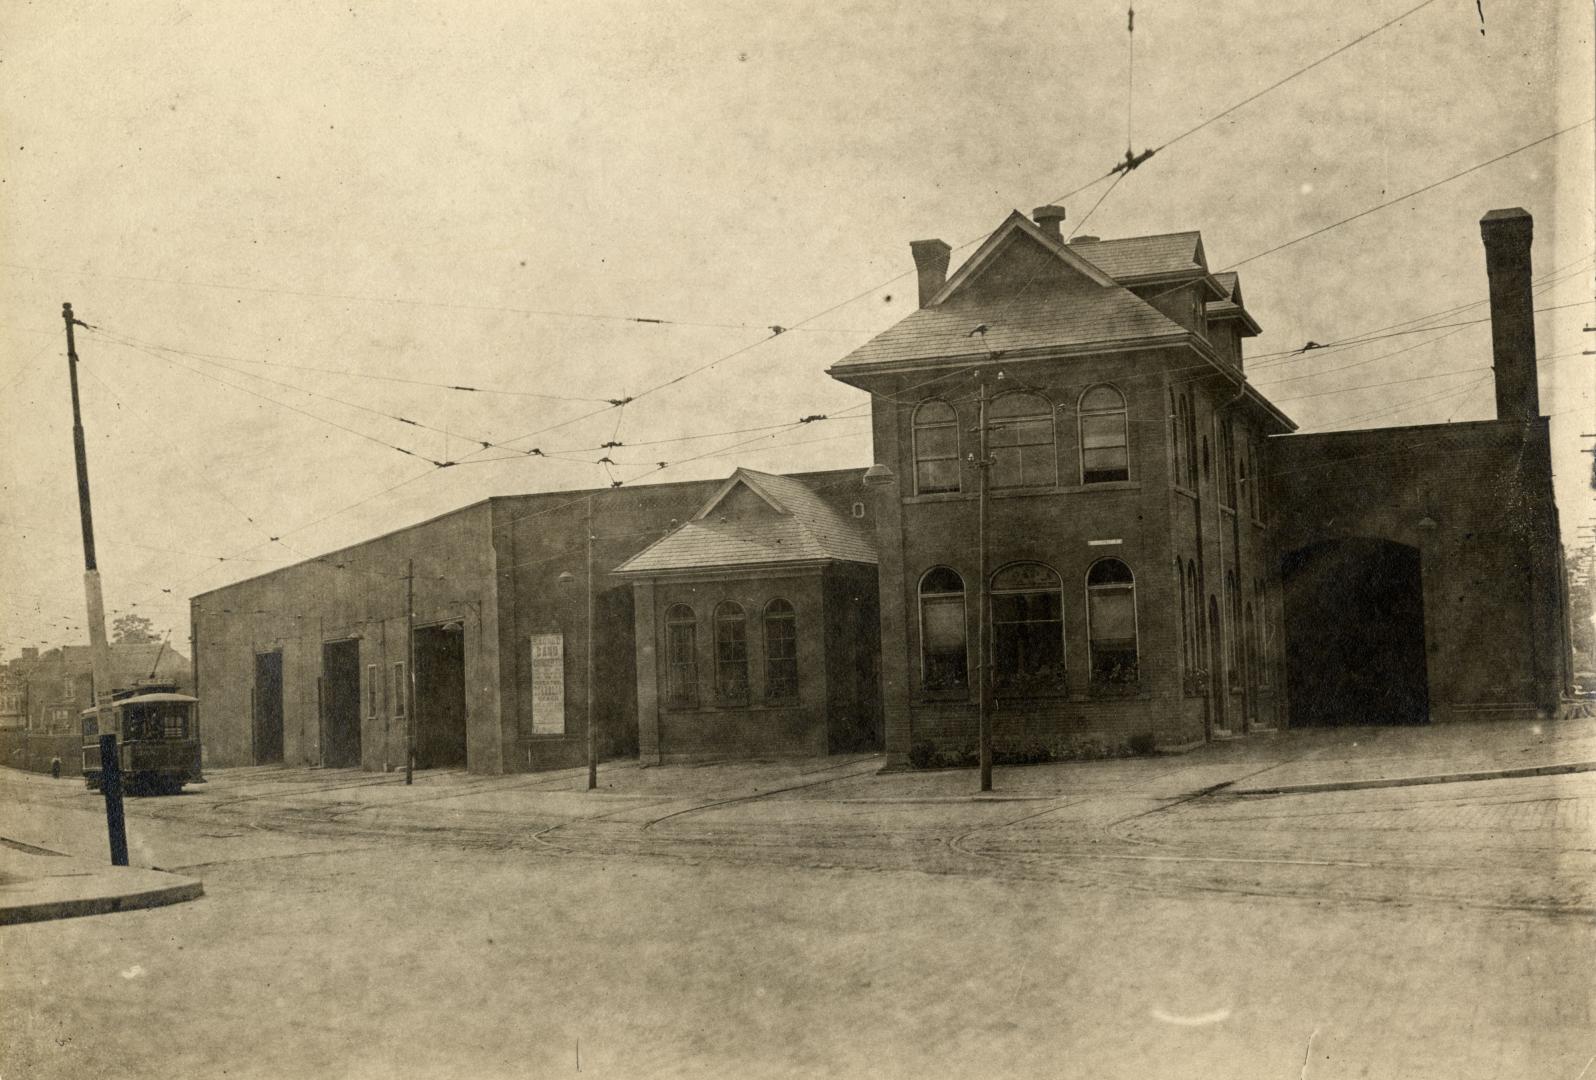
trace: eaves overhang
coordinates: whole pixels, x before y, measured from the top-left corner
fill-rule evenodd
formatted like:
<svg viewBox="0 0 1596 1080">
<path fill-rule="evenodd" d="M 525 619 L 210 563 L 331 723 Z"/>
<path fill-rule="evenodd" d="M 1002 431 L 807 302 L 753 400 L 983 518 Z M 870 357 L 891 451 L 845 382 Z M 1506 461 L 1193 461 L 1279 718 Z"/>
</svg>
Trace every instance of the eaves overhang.
<svg viewBox="0 0 1596 1080">
<path fill-rule="evenodd" d="M 1212 274 L 1202 271 L 1191 271 L 1173 274 L 1123 275 L 1115 280 L 1124 287 L 1133 290 L 1150 286 L 1167 285 L 1176 286 L 1194 282 L 1200 283 L 1205 291 L 1209 300 L 1223 300 L 1229 298 L 1229 293 L 1219 283 Z"/>
<path fill-rule="evenodd" d="M 1021 349 L 971 352 L 830 367 L 825 370 L 826 375 L 845 383 L 855 376 L 870 376 L 1012 361 L 1061 358 L 1127 352 L 1174 346 L 1193 339 L 1201 340 L 1188 331 L 1180 330 L 1168 333 L 1124 340 L 1065 346 L 1037 346 Z"/>
<path fill-rule="evenodd" d="M 875 563 L 853 560 L 831 559 L 808 559 L 787 561 L 769 561 L 688 567 L 636 569 L 619 567 L 610 571 L 611 575 L 632 580 L 718 580 L 733 577 L 745 578 L 818 573 L 831 566 L 875 566 Z"/>
</svg>

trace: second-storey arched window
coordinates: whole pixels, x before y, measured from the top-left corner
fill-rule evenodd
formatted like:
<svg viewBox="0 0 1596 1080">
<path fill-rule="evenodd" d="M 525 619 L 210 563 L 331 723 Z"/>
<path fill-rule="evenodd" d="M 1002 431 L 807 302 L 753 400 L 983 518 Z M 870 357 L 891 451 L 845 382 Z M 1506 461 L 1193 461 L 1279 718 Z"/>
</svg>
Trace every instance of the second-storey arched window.
<svg viewBox="0 0 1596 1080">
<path fill-rule="evenodd" d="M 1082 484 L 1088 484 L 1129 480 L 1129 461 L 1126 405 L 1123 395 L 1111 386 L 1100 385 L 1089 389 L 1081 397 L 1079 411 Z"/>
<path fill-rule="evenodd" d="M 1033 393 L 1015 392 L 998 396 L 988 408 L 988 448 L 992 463 L 990 477 L 993 488 L 1053 486 L 1057 478 L 1054 420 L 1052 406 L 1045 398 Z"/>
<path fill-rule="evenodd" d="M 666 700 L 670 707 L 689 707 L 697 704 L 698 686 L 696 619 L 692 608 L 681 604 L 670 606 L 666 613 Z"/>
<path fill-rule="evenodd" d="M 1052 568 L 1040 563 L 1017 563 L 994 573 L 991 583 L 992 661 L 997 688 L 1022 692 L 1036 692 L 1065 689 L 1064 632 L 1061 578 Z"/>
<path fill-rule="evenodd" d="M 937 567 L 926 573 L 921 581 L 919 590 L 922 673 L 922 685 L 930 691 L 964 689 L 968 684 L 968 658 L 964 583 L 959 574 L 948 567 Z"/>
<path fill-rule="evenodd" d="M 771 600 L 765 607 L 763 624 L 765 649 L 766 682 L 765 691 L 767 699 L 773 701 L 796 701 L 799 695 L 796 614 L 793 605 L 785 599 L 777 598 Z"/>
<path fill-rule="evenodd" d="M 1129 567 L 1119 559 L 1102 559 L 1092 566 L 1087 576 L 1088 626 L 1091 681 L 1097 685 L 1122 685 L 1135 683 L 1139 680 L 1137 629 L 1133 575 Z"/>
<path fill-rule="evenodd" d="M 925 494 L 960 491 L 960 475 L 958 425 L 957 413 L 947 401 L 931 400 L 923 403 L 916 409 L 913 422 L 913 448 L 915 467 L 915 494 Z"/>
<path fill-rule="evenodd" d="M 714 625 L 716 664 L 716 689 L 718 699 L 724 702 L 737 703 L 746 701 L 748 696 L 749 679 L 746 619 L 743 608 L 732 601 L 723 601 L 714 609 Z"/>
</svg>

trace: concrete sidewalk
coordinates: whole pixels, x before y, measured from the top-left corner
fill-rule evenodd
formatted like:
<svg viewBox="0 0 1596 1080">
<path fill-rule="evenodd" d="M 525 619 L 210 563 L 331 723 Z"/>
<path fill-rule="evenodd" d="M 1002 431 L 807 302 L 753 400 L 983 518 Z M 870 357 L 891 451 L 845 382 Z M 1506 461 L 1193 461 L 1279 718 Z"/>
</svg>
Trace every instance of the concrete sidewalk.
<svg viewBox="0 0 1596 1080">
<path fill-rule="evenodd" d="M 153 869 L 111 866 L 108 859 L 95 861 L 70 856 L 0 837 L 0 926 L 162 906 L 194 899 L 204 894 L 201 881 Z"/>
</svg>

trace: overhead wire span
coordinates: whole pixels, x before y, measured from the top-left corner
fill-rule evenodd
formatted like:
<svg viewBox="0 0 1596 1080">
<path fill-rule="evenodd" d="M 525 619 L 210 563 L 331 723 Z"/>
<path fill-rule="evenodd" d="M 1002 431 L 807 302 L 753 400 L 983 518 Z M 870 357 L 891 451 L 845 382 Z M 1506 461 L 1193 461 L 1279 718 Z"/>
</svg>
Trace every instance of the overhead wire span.
<svg viewBox="0 0 1596 1080">
<path fill-rule="evenodd" d="M 388 296 L 255 286 L 227 282 L 179 279 L 36 266 L 0 261 L 0 267 L 32 273 L 46 273 L 196 288 L 341 301 L 350 301 L 403 306 L 619 322 L 650 325 L 716 329 L 763 329 L 770 325 L 761 323 L 703 321 L 624 314 L 576 311 Z M 806 328 L 808 332 L 854 334 L 872 332 L 845 328 Z M 794 326 L 779 328 L 783 331 L 800 328 Z"/>
<path fill-rule="evenodd" d="M 1332 223 L 1246 257 L 1230 264 L 1225 270 L 1232 269 L 1317 236 L 1465 176 L 1590 124 L 1596 120 L 1593 116 L 1531 141 L 1487 160 L 1468 167 L 1441 179 L 1415 189 Z"/>
<path fill-rule="evenodd" d="M 149 349 L 123 342 L 116 342 L 114 337 L 107 337 L 108 340 L 170 364 L 178 368 L 291 411 L 402 454 L 426 461 L 439 469 L 455 463 L 436 460 L 423 454 L 342 424 L 320 415 L 227 381 Z"/>
</svg>

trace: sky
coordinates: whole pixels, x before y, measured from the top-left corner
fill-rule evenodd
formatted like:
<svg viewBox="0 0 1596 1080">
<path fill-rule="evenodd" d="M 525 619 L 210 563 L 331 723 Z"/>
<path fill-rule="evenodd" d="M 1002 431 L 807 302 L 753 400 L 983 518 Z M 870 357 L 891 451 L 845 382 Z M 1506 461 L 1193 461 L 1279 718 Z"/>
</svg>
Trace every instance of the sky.
<svg viewBox="0 0 1596 1080">
<path fill-rule="evenodd" d="M 724 476 L 739 465 L 778 471 L 868 465 L 868 397 L 825 376 L 826 367 L 915 307 L 909 240 L 942 237 L 962 259 L 1011 211 L 1062 200 L 1073 228 L 1108 238 L 1199 228 L 1213 270 L 1240 264 L 1245 301 L 1265 332 L 1248 343 L 1249 377 L 1306 431 L 1491 418 L 1489 326 L 1485 325 L 1486 281 L 1477 221 L 1490 208 L 1522 206 L 1534 214 L 1541 400 L 1550 421 L 1565 543 L 1588 543 L 1593 404 L 1592 272 L 1593 46 L 1591 5 L 1575 0 L 1435 0 L 1232 112 L 1226 110 L 1415 7 L 1417 0 L 1232 0 L 1220 6 L 1145 0 L 1136 9 L 1133 62 L 1123 3 L 758 3 L 648 2 L 24 3 L 0 10 L 0 432 L 0 652 L 87 640 L 61 302 L 73 303 L 95 520 L 108 614 L 142 613 L 186 648 L 189 596 L 498 494 Z M 1422 317 L 1438 329 L 1290 356 L 1307 341 L 1338 342 Z M 1162 150 L 1117 184 L 1100 179 L 1124 151 Z"/>
</svg>

